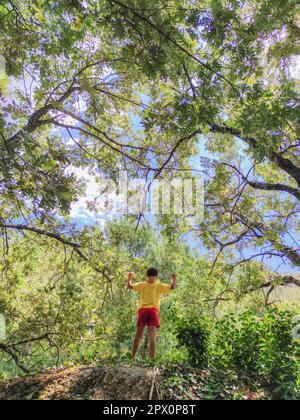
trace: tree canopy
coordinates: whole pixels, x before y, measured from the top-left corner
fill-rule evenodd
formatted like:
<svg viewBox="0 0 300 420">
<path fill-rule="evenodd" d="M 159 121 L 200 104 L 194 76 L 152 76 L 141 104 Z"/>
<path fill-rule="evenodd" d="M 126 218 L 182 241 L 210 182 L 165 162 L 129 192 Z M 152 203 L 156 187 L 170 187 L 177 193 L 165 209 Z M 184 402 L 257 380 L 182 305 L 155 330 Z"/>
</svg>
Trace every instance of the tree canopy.
<svg viewBox="0 0 300 420">
<path fill-rule="evenodd" d="M 298 157 L 299 117 L 299 80 L 296 60 L 299 53 L 298 4 L 292 1 L 258 1 L 151 2 L 123 2 L 113 1 L 65 2 L 4 2 L 1 6 L 1 54 L 6 60 L 6 75 L 13 78 L 14 91 L 11 95 L 2 88 L 1 135 L 1 197 L 1 224 L 4 229 L 17 228 L 12 222 L 22 218 L 22 228 L 29 229 L 40 223 L 46 232 L 58 236 L 67 227 L 54 217 L 58 212 L 67 218 L 71 202 L 77 199 L 82 188 L 67 167 L 87 166 L 101 174 L 117 177 L 117 170 L 126 169 L 133 175 L 156 177 L 173 177 L 190 167 L 190 157 L 197 156 L 199 169 L 207 180 L 206 215 L 204 225 L 194 227 L 207 248 L 223 253 L 231 260 L 241 262 L 244 249 L 254 249 L 251 258 L 277 256 L 298 266 L 299 260 L 296 243 L 300 175 Z M 199 155 L 198 144 L 209 152 L 209 157 Z M 173 218 L 161 222 L 175 223 Z M 69 230 L 69 235 L 77 236 L 75 232 Z M 138 130 L 133 117 L 139 121 Z"/>
</svg>

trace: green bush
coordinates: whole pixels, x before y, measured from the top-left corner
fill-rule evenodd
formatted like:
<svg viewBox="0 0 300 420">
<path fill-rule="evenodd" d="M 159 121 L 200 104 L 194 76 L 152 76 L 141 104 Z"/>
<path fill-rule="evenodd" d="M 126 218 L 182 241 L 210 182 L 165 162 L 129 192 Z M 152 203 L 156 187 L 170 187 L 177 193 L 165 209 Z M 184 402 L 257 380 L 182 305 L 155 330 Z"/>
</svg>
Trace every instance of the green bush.
<svg viewBox="0 0 300 420">
<path fill-rule="evenodd" d="M 208 347 L 210 332 L 210 327 L 211 323 L 208 318 L 192 318 L 194 319 L 177 320 L 177 337 L 180 345 L 184 346 L 188 349 L 189 359 L 190 362 L 195 365 L 204 367 L 208 361 Z"/>
<path fill-rule="evenodd" d="M 259 388 L 264 388 L 273 399 L 299 399 L 300 391 L 300 340 L 294 340 L 292 335 L 294 312 L 276 308 L 271 308 L 262 313 L 252 310 L 248 310 L 240 314 L 228 314 L 215 323 L 204 320 L 181 321 L 178 326 L 178 335 L 180 343 L 188 349 L 190 361 L 197 365 L 207 365 L 215 372 L 236 372 L 240 378 L 248 378 L 250 382 Z"/>
</svg>

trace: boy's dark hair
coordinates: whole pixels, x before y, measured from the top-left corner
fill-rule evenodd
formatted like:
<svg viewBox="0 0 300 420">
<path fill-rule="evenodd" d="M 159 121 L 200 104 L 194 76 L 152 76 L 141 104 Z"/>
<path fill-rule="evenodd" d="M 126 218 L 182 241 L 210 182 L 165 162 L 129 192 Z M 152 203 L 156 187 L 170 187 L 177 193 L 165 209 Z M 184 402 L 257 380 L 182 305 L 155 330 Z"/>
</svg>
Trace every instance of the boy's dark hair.
<svg viewBox="0 0 300 420">
<path fill-rule="evenodd" d="M 159 272 L 158 271 L 156 268 L 151 267 L 149 268 L 148 269 L 146 273 L 148 277 L 157 277 Z"/>
</svg>

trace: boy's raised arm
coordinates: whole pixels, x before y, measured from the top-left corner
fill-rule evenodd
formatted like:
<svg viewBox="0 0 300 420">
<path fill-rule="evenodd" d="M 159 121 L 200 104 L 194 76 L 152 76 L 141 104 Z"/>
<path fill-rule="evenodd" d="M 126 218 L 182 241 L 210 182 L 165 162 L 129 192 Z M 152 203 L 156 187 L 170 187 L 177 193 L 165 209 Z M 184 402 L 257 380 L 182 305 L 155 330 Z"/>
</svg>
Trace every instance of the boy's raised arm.
<svg viewBox="0 0 300 420">
<path fill-rule="evenodd" d="M 175 273 L 174 272 L 171 276 L 171 290 L 175 290 L 176 288 L 177 274 Z"/>
<path fill-rule="evenodd" d="M 128 274 L 127 285 L 128 289 L 132 289 L 133 288 L 132 283 L 132 281 L 135 277 L 135 273 L 133 272 L 129 272 Z"/>
</svg>

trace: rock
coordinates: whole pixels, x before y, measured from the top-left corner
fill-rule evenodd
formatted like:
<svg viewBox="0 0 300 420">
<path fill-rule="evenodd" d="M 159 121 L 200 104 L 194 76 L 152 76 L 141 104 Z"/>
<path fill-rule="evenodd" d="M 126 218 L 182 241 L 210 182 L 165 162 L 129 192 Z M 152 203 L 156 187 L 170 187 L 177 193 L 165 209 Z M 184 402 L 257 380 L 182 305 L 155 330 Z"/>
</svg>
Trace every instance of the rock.
<svg viewBox="0 0 300 420">
<path fill-rule="evenodd" d="M 7 382 L 0 382 L 0 400 L 23 400 L 27 399 L 44 400 L 60 400 L 64 399 L 77 400 L 81 399 L 102 400 L 148 400 L 150 395 L 153 382 L 153 371 L 145 368 L 136 367 L 98 366 L 97 367 L 75 368 L 71 368 L 50 370 L 37 376 L 28 377 L 15 379 Z M 160 375 L 156 373 L 152 399 L 158 399 L 157 389 L 160 379 Z"/>
</svg>

